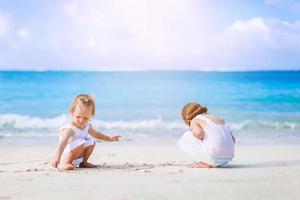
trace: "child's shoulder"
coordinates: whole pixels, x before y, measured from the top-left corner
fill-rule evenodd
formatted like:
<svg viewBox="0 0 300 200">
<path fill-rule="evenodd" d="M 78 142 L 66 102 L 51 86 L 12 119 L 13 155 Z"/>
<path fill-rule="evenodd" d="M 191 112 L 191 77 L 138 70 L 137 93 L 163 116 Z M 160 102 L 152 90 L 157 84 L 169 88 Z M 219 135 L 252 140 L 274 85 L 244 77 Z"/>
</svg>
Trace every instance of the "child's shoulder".
<svg viewBox="0 0 300 200">
<path fill-rule="evenodd" d="M 191 124 L 195 125 L 199 125 L 202 126 L 206 124 L 206 118 L 202 115 L 201 114 L 196 116 L 191 120 Z"/>
<path fill-rule="evenodd" d="M 76 127 L 75 127 L 71 124 L 69 123 L 64 124 L 61 128 L 60 126 L 60 130 L 61 134 L 63 131 L 64 133 L 69 132 L 75 133 L 76 131 Z"/>
<path fill-rule="evenodd" d="M 75 134 L 75 132 L 71 129 L 67 128 L 63 128 L 65 129 L 60 130 L 60 137 L 63 138 L 69 138 L 74 136 Z"/>
<path fill-rule="evenodd" d="M 222 118 L 218 116 L 214 115 L 207 115 L 206 117 L 211 121 L 217 124 L 221 125 L 225 124 L 225 120 Z"/>
<path fill-rule="evenodd" d="M 193 119 L 194 120 L 199 120 L 206 121 L 208 117 L 208 114 L 198 114 L 200 115 L 196 115 Z"/>
</svg>

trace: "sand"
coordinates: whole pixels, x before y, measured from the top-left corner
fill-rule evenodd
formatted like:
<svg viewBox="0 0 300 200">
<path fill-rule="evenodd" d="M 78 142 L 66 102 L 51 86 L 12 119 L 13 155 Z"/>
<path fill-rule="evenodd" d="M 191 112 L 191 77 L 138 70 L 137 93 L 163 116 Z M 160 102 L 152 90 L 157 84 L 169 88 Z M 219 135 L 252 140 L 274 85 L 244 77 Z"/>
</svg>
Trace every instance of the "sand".
<svg viewBox="0 0 300 200">
<path fill-rule="evenodd" d="M 236 144 L 236 156 L 229 166 L 223 168 L 205 169 L 195 169 L 190 167 L 192 159 L 173 144 L 135 144 L 127 142 L 123 143 L 97 143 L 94 153 L 90 159 L 91 162 L 98 165 L 97 169 L 85 169 L 79 168 L 73 171 L 66 171 L 62 172 L 51 169 L 49 163 L 54 150 L 54 145 L 33 146 L 19 145 L 0 145 L 0 200 L 5 199 L 100 199 L 119 200 L 142 199 L 219 199 L 223 200 L 242 199 L 281 199 L 299 199 L 300 195 L 300 145 L 248 145 Z"/>
</svg>

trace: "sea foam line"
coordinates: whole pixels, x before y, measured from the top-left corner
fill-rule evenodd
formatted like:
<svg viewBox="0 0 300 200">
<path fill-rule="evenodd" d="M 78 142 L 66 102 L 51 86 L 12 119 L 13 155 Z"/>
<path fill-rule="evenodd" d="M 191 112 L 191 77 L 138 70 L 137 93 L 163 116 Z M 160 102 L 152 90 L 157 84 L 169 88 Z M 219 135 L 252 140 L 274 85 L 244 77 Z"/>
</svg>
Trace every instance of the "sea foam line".
<svg viewBox="0 0 300 200">
<path fill-rule="evenodd" d="M 45 118 L 35 117 L 13 114 L 0 114 L 0 136 L 15 136 L 17 135 L 22 136 L 57 135 L 59 128 L 66 123 L 71 119 L 66 115 L 61 115 L 51 118 Z M 187 129 L 181 119 L 175 120 L 165 120 L 160 117 L 153 119 L 146 119 L 126 121 L 122 120 L 111 121 L 107 121 L 95 119 L 91 120 L 91 123 L 95 129 L 99 130 L 128 133 L 135 134 L 148 134 L 173 133 L 181 133 Z M 236 132 L 251 131 L 251 130 L 258 131 L 264 130 L 285 131 L 295 131 L 300 133 L 300 122 L 296 120 L 294 121 L 269 121 L 262 119 L 247 119 L 241 121 L 233 122 L 229 122 L 229 125 L 231 125 L 232 131 Z"/>
</svg>

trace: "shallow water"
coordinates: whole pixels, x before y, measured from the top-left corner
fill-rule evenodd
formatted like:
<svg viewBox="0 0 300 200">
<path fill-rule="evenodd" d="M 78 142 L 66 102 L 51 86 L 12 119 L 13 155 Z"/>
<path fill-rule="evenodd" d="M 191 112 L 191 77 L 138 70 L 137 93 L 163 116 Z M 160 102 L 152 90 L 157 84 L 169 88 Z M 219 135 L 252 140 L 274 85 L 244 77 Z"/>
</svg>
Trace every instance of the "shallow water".
<svg viewBox="0 0 300 200">
<path fill-rule="evenodd" d="M 181 119 L 181 109 L 187 102 L 198 102 L 208 107 L 210 113 L 220 115 L 232 126 L 233 131 L 237 138 L 264 139 L 272 140 L 278 138 L 300 138 L 300 71 L 248 72 L 175 72 L 170 71 L 166 72 L 0 72 L 0 137 L 48 137 L 57 136 L 59 127 L 69 120 L 68 110 L 73 97 L 81 92 L 95 95 L 97 108 L 96 116 L 90 121 L 96 128 L 106 133 L 121 133 L 127 141 L 138 139 L 157 138 L 164 136 L 177 138 L 186 129 Z"/>
</svg>

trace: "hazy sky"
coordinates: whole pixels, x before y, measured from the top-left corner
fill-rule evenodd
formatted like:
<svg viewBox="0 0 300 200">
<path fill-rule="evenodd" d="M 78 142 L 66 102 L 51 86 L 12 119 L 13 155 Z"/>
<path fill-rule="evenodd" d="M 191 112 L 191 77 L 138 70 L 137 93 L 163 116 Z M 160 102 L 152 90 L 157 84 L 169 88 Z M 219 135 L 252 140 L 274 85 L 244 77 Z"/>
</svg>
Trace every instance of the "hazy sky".
<svg viewBox="0 0 300 200">
<path fill-rule="evenodd" d="M 39 0 L 0 0 L 0 69 L 37 69 L 70 70 L 74 69 L 101 70 L 203 70 L 264 69 L 300 69 L 300 0 L 185 0 Z"/>
</svg>

